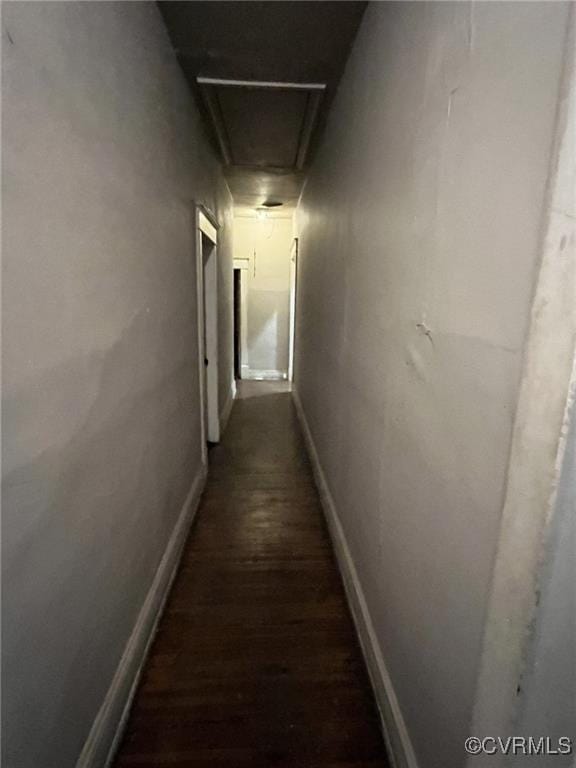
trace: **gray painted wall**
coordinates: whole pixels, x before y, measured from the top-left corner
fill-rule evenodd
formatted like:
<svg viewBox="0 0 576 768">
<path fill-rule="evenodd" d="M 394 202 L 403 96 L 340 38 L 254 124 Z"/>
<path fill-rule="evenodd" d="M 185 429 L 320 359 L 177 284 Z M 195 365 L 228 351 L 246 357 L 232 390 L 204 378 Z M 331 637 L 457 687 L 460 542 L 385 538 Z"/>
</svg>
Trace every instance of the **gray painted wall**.
<svg viewBox="0 0 576 768">
<path fill-rule="evenodd" d="M 540 585 L 539 603 L 532 629 L 533 633 L 518 699 L 518 711 L 515 730 L 518 734 L 545 736 L 555 739 L 562 737 L 575 738 L 576 708 L 576 420 L 573 413 L 561 472 L 557 498 L 549 534 Z M 574 764 L 574 754 L 550 758 L 551 765 L 563 768 Z M 519 758 L 514 764 L 522 765 Z"/>
<path fill-rule="evenodd" d="M 538 581 L 538 598 L 536 612 L 530 625 L 531 635 L 518 704 L 516 727 L 520 733 L 548 735 L 553 738 L 569 735 L 573 740 L 573 755 L 554 758 L 554 765 L 576 765 L 576 641 L 576 358 L 563 428 L 566 435 L 565 452 L 559 464 L 559 480 L 546 535 L 541 571 Z M 572 38 L 568 43 L 572 52 L 563 86 L 562 98 L 564 102 L 561 127 L 564 131 L 558 149 L 558 164 L 551 203 L 552 211 L 549 225 L 550 241 L 558 245 L 553 257 L 572 261 L 572 275 L 567 274 L 568 289 L 566 302 L 574 314 L 574 300 L 576 296 L 576 55 L 574 44 L 576 33 L 576 8 L 572 7 Z"/>
<path fill-rule="evenodd" d="M 428 768 L 454 768 L 465 763 L 463 744 L 471 718 L 488 593 L 497 542 L 522 359 L 538 262 L 540 225 L 551 153 L 568 9 L 567 3 L 414 3 L 373 3 L 366 13 L 298 211 L 300 247 L 296 358 L 296 384 L 355 564 L 380 645 L 419 764 Z"/>
<path fill-rule="evenodd" d="M 221 416 L 226 416 L 225 411 L 230 405 L 230 399 L 234 394 L 235 385 L 234 378 L 234 351 L 233 328 L 234 319 L 233 276 L 233 237 L 234 223 L 232 197 L 226 184 L 220 179 L 216 204 L 216 214 L 221 226 L 218 233 L 218 344 L 219 374 L 218 384 L 219 396 L 219 411 Z"/>
<path fill-rule="evenodd" d="M 529 335 L 524 349 L 522 378 L 517 404 L 498 542 L 484 632 L 482 657 L 477 684 L 472 733 L 505 734 L 521 732 L 536 737 L 573 736 L 576 719 L 575 656 L 576 645 L 575 620 L 576 582 L 574 578 L 574 426 L 570 432 L 570 419 L 576 393 L 576 114 L 576 6 L 572 4 L 565 45 L 565 60 L 558 98 L 554 144 L 541 229 L 541 255 L 532 304 Z M 510 758 L 488 759 L 493 768 L 510 763 Z M 540 762 L 547 765 L 564 758 L 543 756 Z M 469 760 L 469 768 L 476 768 L 476 757 Z"/>
<path fill-rule="evenodd" d="M 231 271 L 229 195 L 201 135 L 199 120 L 154 3 L 25 3 L 10 3 L 3 6 L 3 248 L 4 261 L 3 650 L 4 765 L 8 768 L 73 768 L 117 666 L 200 462 L 196 316 L 192 200 L 199 200 L 220 214 L 222 275 Z M 223 402 L 231 379 L 231 312 L 221 322 Z M 222 303 L 231 306 L 230 278 L 223 279 Z"/>
</svg>

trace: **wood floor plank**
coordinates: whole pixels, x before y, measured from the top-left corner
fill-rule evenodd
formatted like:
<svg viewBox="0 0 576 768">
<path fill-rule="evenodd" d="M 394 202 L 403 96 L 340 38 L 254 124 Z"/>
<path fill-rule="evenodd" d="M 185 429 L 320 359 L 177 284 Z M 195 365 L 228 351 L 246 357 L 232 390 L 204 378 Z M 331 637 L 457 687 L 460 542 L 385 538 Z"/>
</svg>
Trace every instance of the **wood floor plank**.
<svg viewBox="0 0 576 768">
<path fill-rule="evenodd" d="M 271 383 L 242 382 L 222 443 L 210 451 L 210 476 L 172 591 L 146 666 L 114 768 L 265 768 L 389 768 L 379 727 L 377 712 L 343 592 L 290 394 Z"/>
</svg>

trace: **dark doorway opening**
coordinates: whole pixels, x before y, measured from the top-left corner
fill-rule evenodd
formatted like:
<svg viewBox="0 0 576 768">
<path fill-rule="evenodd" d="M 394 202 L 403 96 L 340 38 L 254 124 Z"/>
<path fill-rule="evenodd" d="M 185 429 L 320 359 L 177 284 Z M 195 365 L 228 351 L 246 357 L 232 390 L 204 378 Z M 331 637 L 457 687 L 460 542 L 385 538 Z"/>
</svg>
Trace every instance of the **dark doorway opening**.
<svg viewBox="0 0 576 768">
<path fill-rule="evenodd" d="M 234 284 L 233 288 L 234 302 L 234 375 L 237 380 L 241 380 L 241 355 L 240 351 L 241 337 L 241 269 L 234 269 Z"/>
</svg>

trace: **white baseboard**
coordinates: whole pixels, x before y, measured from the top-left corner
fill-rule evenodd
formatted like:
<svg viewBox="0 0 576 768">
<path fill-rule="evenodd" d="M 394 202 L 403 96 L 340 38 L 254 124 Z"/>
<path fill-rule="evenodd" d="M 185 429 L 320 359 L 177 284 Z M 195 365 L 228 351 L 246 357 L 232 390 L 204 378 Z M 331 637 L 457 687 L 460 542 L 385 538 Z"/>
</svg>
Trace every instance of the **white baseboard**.
<svg viewBox="0 0 576 768">
<path fill-rule="evenodd" d="M 312 465 L 322 504 L 330 532 L 358 637 L 361 645 L 379 710 L 383 733 L 394 768 L 418 768 L 417 760 L 381 650 L 354 563 L 341 525 L 336 507 L 328 486 L 298 393 L 293 389 L 293 398 Z"/>
<path fill-rule="evenodd" d="M 154 578 L 107 694 L 94 722 L 75 768 L 101 768 L 110 766 L 122 735 L 144 663 L 152 641 L 176 572 L 180 557 L 204 487 L 206 476 L 206 467 L 202 466 L 193 482 Z"/>
<path fill-rule="evenodd" d="M 236 382 L 232 381 L 227 400 L 221 412 L 220 417 L 220 436 L 222 437 L 227 425 L 234 402 L 236 395 Z"/>
<path fill-rule="evenodd" d="M 254 380 L 287 380 L 288 375 L 287 371 L 267 369 L 250 369 L 241 371 L 243 379 Z"/>
</svg>

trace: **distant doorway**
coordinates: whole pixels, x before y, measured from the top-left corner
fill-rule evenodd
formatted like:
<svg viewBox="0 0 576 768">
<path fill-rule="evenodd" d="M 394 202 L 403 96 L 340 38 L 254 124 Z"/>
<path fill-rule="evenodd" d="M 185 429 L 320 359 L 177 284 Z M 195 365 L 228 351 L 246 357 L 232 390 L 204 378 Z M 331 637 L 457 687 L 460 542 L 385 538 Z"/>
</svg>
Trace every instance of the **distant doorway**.
<svg viewBox="0 0 576 768">
<path fill-rule="evenodd" d="M 234 302 L 234 376 L 236 380 L 241 380 L 241 274 L 241 270 L 235 268 L 233 272 L 234 276 L 233 288 Z"/>
<path fill-rule="evenodd" d="M 248 277 L 249 259 L 234 259 L 233 267 L 234 337 L 234 374 L 236 381 L 248 378 L 249 369 L 248 358 Z"/>
</svg>

